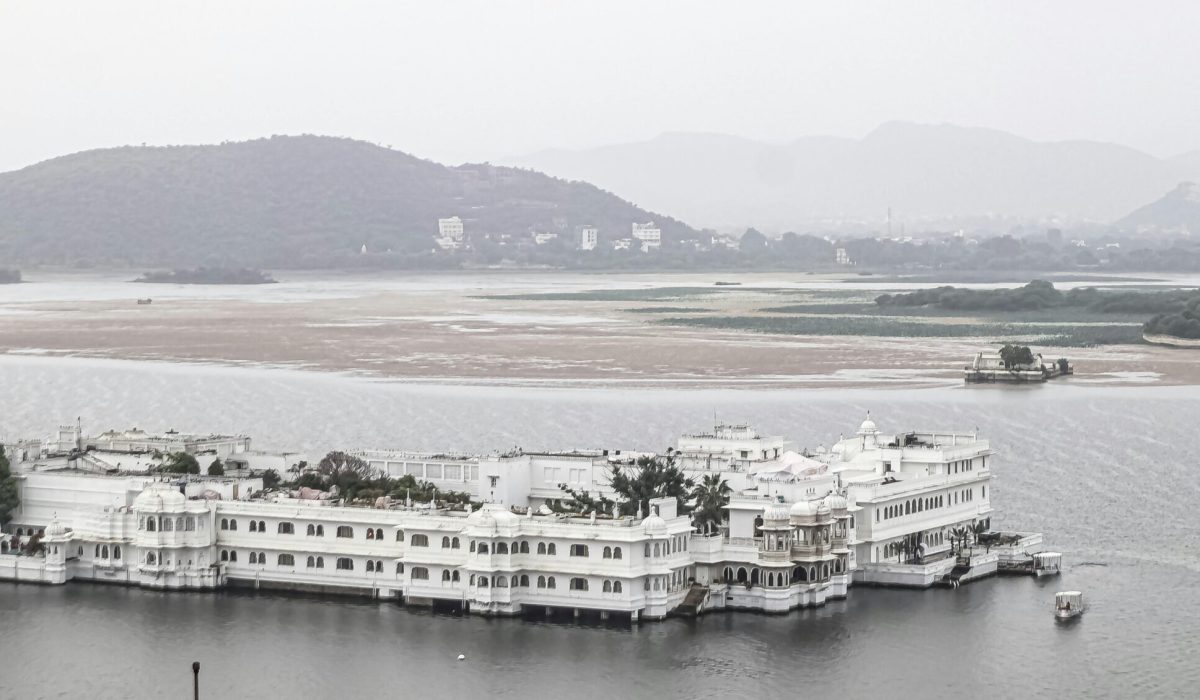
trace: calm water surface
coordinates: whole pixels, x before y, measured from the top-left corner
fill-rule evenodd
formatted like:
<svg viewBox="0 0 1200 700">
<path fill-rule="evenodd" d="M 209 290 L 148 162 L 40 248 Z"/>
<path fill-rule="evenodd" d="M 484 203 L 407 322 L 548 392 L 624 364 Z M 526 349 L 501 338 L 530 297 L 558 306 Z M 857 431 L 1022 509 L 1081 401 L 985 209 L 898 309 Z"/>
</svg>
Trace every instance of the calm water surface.
<svg viewBox="0 0 1200 700">
<path fill-rule="evenodd" d="M 1200 567 L 1200 520 L 1192 515 L 1200 493 L 1190 449 L 1200 411 L 1200 388 L 1083 388 L 1059 385 L 1013 390 L 991 387 L 901 391 L 573 390 L 407 385 L 299 372 L 0 356 L 0 436 L 44 434 L 79 415 L 90 433 L 113 427 L 249 432 L 259 445 L 312 450 L 374 446 L 475 450 L 606 446 L 664 448 L 682 431 L 706 427 L 713 419 L 744 420 L 812 447 L 854 430 L 868 408 L 883 430 L 978 427 L 1000 452 L 994 495 L 997 526 L 1046 531 L 1047 546 L 1064 550 L 1068 567 L 1062 579 L 995 578 L 948 592 L 853 588 L 849 600 L 784 616 L 725 614 L 627 628 L 437 616 L 384 603 L 248 594 L 174 594 L 83 584 L 54 588 L 0 584 L 0 698 L 189 697 L 191 660 L 202 662 L 204 697 L 445 697 L 794 697 L 831 692 L 847 697 L 1195 697 L 1200 690 L 1200 603 L 1192 592 Z M 1055 625 L 1050 616 L 1054 590 L 1077 587 L 1087 592 L 1093 609 L 1074 626 Z"/>
</svg>

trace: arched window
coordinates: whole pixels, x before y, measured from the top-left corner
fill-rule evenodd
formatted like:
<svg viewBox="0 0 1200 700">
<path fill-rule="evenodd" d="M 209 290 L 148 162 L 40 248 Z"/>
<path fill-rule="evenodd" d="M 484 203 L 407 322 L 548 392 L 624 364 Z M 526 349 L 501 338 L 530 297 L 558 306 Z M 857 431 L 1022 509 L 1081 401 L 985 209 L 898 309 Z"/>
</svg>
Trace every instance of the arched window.
<svg viewBox="0 0 1200 700">
<path fill-rule="evenodd" d="M 657 591 L 661 589 L 661 582 L 659 577 L 653 577 L 653 591 Z"/>
<path fill-rule="evenodd" d="M 622 552 L 622 548 L 619 546 L 614 547 L 613 554 L 613 558 L 618 560 L 623 558 Z"/>
<path fill-rule="evenodd" d="M 258 558 L 257 553 L 252 551 L 250 554 L 249 564 L 258 564 Z M 252 520 L 252 527 L 254 523 Z"/>
<path fill-rule="evenodd" d="M 537 581 L 537 588 L 541 589 L 546 587 L 546 581 L 544 576 L 539 575 Z"/>
<path fill-rule="evenodd" d="M 175 524 L 175 529 L 178 531 L 184 531 L 184 520 L 183 516 L 177 516 Z"/>
<path fill-rule="evenodd" d="M 289 522 L 279 522 L 277 528 L 278 534 L 283 534 L 290 535 L 294 534 L 294 527 L 293 523 Z"/>
<path fill-rule="evenodd" d="M 441 543 L 441 547 L 444 549 L 450 549 L 450 538 L 447 536 L 443 536 Z"/>
<path fill-rule="evenodd" d="M 602 559 L 612 559 L 612 548 L 609 546 L 605 546 L 602 551 Z"/>
<path fill-rule="evenodd" d="M 354 566 L 352 558 L 342 557 L 336 560 L 336 570 L 353 570 Z"/>
<path fill-rule="evenodd" d="M 547 579 L 547 589 L 556 589 L 556 582 L 554 576 L 549 576 Z"/>
<path fill-rule="evenodd" d="M 229 561 L 232 563 L 237 562 L 238 559 L 236 550 L 231 550 L 229 554 Z"/>
<path fill-rule="evenodd" d="M 109 550 L 107 544 L 101 548 L 101 557 L 107 560 L 109 557 Z"/>
<path fill-rule="evenodd" d="M 375 570 L 374 561 L 368 560 L 366 564 L 366 573 L 373 573 Z"/>
<path fill-rule="evenodd" d="M 232 518 L 229 522 L 229 528 L 231 531 L 235 531 L 238 529 L 237 524 L 237 520 Z"/>
<path fill-rule="evenodd" d="M 520 541 L 520 547 L 519 552 L 522 554 L 527 554 L 530 552 L 529 545 L 527 541 Z"/>
<path fill-rule="evenodd" d="M 736 581 L 739 583 L 746 583 L 748 576 L 748 571 L 743 567 L 739 567 L 736 577 Z"/>
<path fill-rule="evenodd" d="M 367 528 L 366 533 L 366 539 L 371 540 L 375 539 L 374 538 L 374 530 L 370 528 Z"/>
<path fill-rule="evenodd" d="M 612 583 L 608 580 L 604 580 L 602 587 L 602 593 L 612 593 Z"/>
<path fill-rule="evenodd" d="M 538 543 L 537 553 L 540 555 L 546 554 L 546 545 L 543 541 Z"/>
<path fill-rule="evenodd" d="M 460 549 L 460 539 L 457 537 L 453 537 L 451 541 L 451 549 Z"/>
<path fill-rule="evenodd" d="M 822 578 L 827 579 L 830 573 L 828 564 L 822 564 Z"/>
<path fill-rule="evenodd" d="M 277 558 L 277 566 L 294 566 L 294 555 L 286 553 L 280 553 Z"/>
<path fill-rule="evenodd" d="M 428 547 L 428 536 L 424 534 L 413 534 L 410 539 L 410 545 L 413 547 Z"/>
<path fill-rule="evenodd" d="M 556 554 L 556 547 L 555 543 L 549 543 L 547 546 L 547 554 L 552 556 Z"/>
<path fill-rule="evenodd" d="M 659 543 L 655 542 L 653 545 L 653 557 L 658 558 L 661 552 Z"/>
<path fill-rule="evenodd" d="M 469 579 L 469 586 L 473 588 L 476 584 L 476 577 L 473 573 Z"/>
<path fill-rule="evenodd" d="M 250 522 L 249 531 L 252 532 L 257 532 L 257 525 L 256 521 L 252 520 Z"/>
<path fill-rule="evenodd" d="M 336 531 L 336 537 L 341 538 L 353 538 L 354 533 L 352 527 L 343 525 L 338 527 Z"/>
<path fill-rule="evenodd" d="M 760 570 L 756 568 L 751 571 L 751 578 L 750 580 L 752 585 L 756 585 L 760 583 Z"/>
<path fill-rule="evenodd" d="M 258 522 L 258 528 L 260 533 L 266 533 L 266 529 L 265 522 L 261 520 L 259 521 Z"/>
<path fill-rule="evenodd" d="M 519 577 L 515 574 L 511 576 L 510 586 L 514 588 L 519 587 Z"/>
<path fill-rule="evenodd" d="M 324 535 L 324 531 L 323 524 L 318 524 L 316 528 L 316 536 L 323 537 Z"/>
<path fill-rule="evenodd" d="M 324 563 L 323 558 L 322 556 L 318 556 L 316 560 L 316 568 L 321 569 L 324 567 Z"/>
<path fill-rule="evenodd" d="M 444 582 L 449 582 L 451 578 L 451 572 L 447 569 L 443 569 L 441 579 Z"/>
<path fill-rule="evenodd" d="M 573 557 L 589 557 L 589 549 L 587 545 L 581 544 L 570 544 L 569 554 Z"/>
<path fill-rule="evenodd" d="M 114 545 L 113 552 L 113 557 L 116 561 L 121 559 L 121 549 L 119 545 Z"/>
<path fill-rule="evenodd" d="M 494 577 L 493 585 L 494 587 L 503 588 L 508 588 L 508 581 L 506 577 L 501 575 Z"/>
<path fill-rule="evenodd" d="M 161 525 L 164 532 L 172 531 L 173 527 L 173 523 L 171 517 L 163 517 Z"/>
<path fill-rule="evenodd" d="M 229 553 L 225 550 L 221 550 L 220 555 L 220 560 L 224 562 L 229 561 Z"/>
<path fill-rule="evenodd" d="M 483 542 L 479 542 L 477 548 L 477 554 L 487 554 L 489 551 L 488 544 Z"/>
<path fill-rule="evenodd" d="M 396 566 L 396 575 L 400 575 L 404 573 L 404 563 L 402 562 L 398 562 Z"/>
<path fill-rule="evenodd" d="M 383 538 L 383 532 L 381 528 L 376 528 L 375 531 L 375 539 L 378 540 L 382 540 Z"/>
<path fill-rule="evenodd" d="M 403 530 L 398 530 L 396 533 L 396 542 L 404 542 L 405 534 Z"/>
<path fill-rule="evenodd" d="M 520 575 L 520 586 L 525 588 L 529 587 L 529 579 L 528 575 Z"/>
<path fill-rule="evenodd" d="M 460 575 L 458 571 L 454 571 L 452 574 L 451 578 L 452 582 L 459 582 L 460 580 Z"/>
<path fill-rule="evenodd" d="M 413 567 L 411 571 L 411 578 L 414 580 L 429 580 L 429 573 L 427 568 L 423 567 Z"/>
<path fill-rule="evenodd" d="M 187 516 L 185 523 L 185 531 L 194 531 L 196 528 L 196 524 L 194 516 Z"/>
<path fill-rule="evenodd" d="M 146 565 L 155 565 L 157 562 L 156 554 L 153 552 L 148 552 L 146 558 Z"/>
<path fill-rule="evenodd" d="M 375 569 L 377 573 L 382 573 L 383 568 L 383 564 L 381 560 L 376 560 L 375 563 Z"/>
<path fill-rule="evenodd" d="M 315 525 L 311 523 L 307 525 L 306 532 L 306 536 L 315 536 Z"/>
<path fill-rule="evenodd" d="M 621 581 L 613 581 L 613 593 L 622 593 L 622 585 Z"/>
<path fill-rule="evenodd" d="M 489 585 L 489 579 L 485 576 L 479 576 L 477 581 L 478 587 L 483 588 L 487 588 Z"/>
<path fill-rule="evenodd" d="M 505 542 L 496 542 L 495 545 L 495 554 L 508 554 L 509 552 L 508 544 Z"/>
<path fill-rule="evenodd" d="M 306 568 L 314 568 L 315 564 L 315 557 L 309 555 L 306 560 Z M 311 524 L 310 527 L 311 529 Z"/>
<path fill-rule="evenodd" d="M 100 558 L 100 545 L 96 544 L 95 547 L 94 557 L 96 558 Z"/>
</svg>

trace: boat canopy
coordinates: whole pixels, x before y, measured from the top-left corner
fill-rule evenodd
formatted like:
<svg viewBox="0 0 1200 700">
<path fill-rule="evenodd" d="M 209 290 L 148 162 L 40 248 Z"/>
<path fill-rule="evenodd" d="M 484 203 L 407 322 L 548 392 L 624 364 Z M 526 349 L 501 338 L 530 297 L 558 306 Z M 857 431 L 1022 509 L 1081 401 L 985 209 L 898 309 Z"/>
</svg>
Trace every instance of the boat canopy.
<svg viewBox="0 0 1200 700">
<path fill-rule="evenodd" d="M 1066 603 L 1074 607 L 1078 607 L 1082 602 L 1083 593 L 1079 591 L 1065 591 L 1056 593 L 1056 607 L 1063 607 Z"/>
</svg>

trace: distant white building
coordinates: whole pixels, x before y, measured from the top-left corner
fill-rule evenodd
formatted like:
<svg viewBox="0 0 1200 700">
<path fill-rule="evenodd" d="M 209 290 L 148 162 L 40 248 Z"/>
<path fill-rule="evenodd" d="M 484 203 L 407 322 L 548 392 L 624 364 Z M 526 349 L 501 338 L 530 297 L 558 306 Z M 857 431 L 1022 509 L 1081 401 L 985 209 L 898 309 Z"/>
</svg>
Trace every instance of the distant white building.
<svg viewBox="0 0 1200 700">
<path fill-rule="evenodd" d="M 594 250 L 598 244 L 598 228 L 590 226 L 585 226 L 580 231 L 580 250 Z"/>
<path fill-rule="evenodd" d="M 536 245 L 543 245 L 551 241 L 558 239 L 559 235 L 556 233 L 544 232 L 534 232 L 534 241 Z"/>
<path fill-rule="evenodd" d="M 836 249 L 836 263 L 839 265 L 852 265 L 853 263 L 848 254 L 846 249 L 840 247 Z"/>
<path fill-rule="evenodd" d="M 647 252 L 652 249 L 658 249 L 661 245 L 661 229 L 653 222 L 648 222 L 644 224 L 632 223 L 632 237 L 641 242 L 641 248 L 643 252 Z"/>
<path fill-rule="evenodd" d="M 612 242 L 612 246 L 614 250 L 628 250 L 632 248 L 633 243 L 633 239 L 629 238 L 624 238 L 620 239 L 617 239 Z"/>
<path fill-rule="evenodd" d="M 465 230 L 463 222 L 460 217 L 455 216 L 448 218 L 442 218 L 438 219 L 438 234 L 437 241 L 438 245 L 444 249 L 453 249 L 462 247 Z"/>
</svg>

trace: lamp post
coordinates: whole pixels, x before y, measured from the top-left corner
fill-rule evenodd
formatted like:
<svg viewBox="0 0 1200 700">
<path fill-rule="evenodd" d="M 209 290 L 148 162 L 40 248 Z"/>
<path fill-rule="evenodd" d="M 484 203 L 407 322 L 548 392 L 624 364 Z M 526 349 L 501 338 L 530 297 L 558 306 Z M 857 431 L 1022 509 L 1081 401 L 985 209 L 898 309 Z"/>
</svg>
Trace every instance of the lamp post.
<svg viewBox="0 0 1200 700">
<path fill-rule="evenodd" d="M 194 683 L 193 685 L 194 689 L 194 700 L 199 700 L 199 680 L 200 662 L 193 662 L 192 667 Z"/>
</svg>

